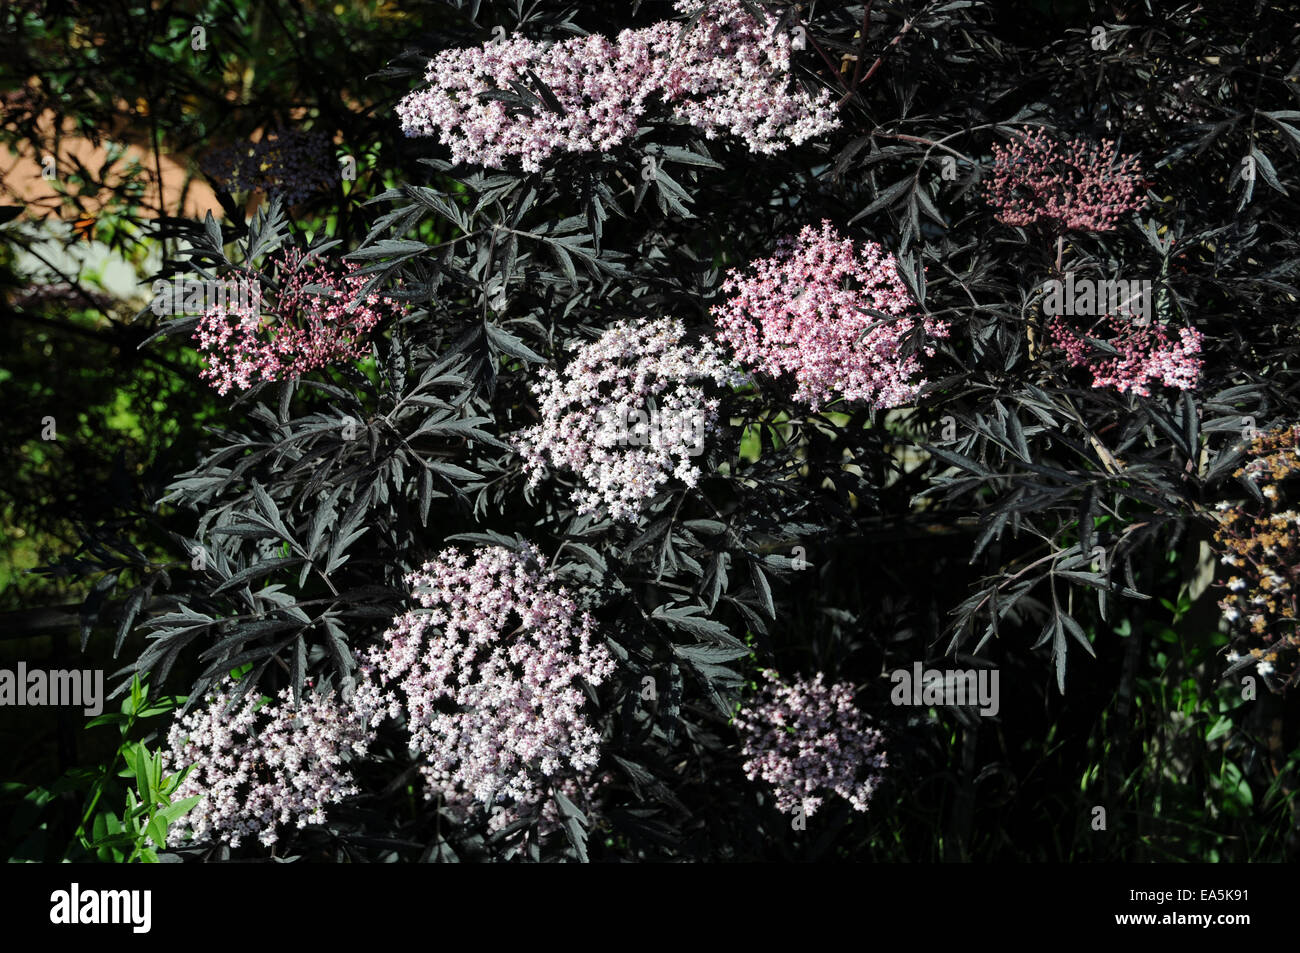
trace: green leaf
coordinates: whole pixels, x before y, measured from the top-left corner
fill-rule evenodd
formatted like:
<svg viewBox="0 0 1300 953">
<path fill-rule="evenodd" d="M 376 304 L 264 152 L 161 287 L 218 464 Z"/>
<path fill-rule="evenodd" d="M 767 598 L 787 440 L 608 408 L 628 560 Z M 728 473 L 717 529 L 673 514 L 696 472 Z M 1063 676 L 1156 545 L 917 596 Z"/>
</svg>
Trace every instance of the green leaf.
<svg viewBox="0 0 1300 953">
<path fill-rule="evenodd" d="M 1232 730 L 1233 724 L 1230 718 L 1225 716 L 1219 718 L 1215 724 L 1206 736 L 1205 741 L 1210 742 L 1226 735 Z"/>
<path fill-rule="evenodd" d="M 122 724 L 130 721 L 130 717 L 122 713 L 106 713 L 92 719 L 85 724 L 85 728 L 90 728 L 105 724 Z"/>
<path fill-rule="evenodd" d="M 129 704 L 124 704 L 123 709 L 124 713 L 129 716 L 135 714 L 144 702 L 144 692 L 138 675 L 133 675 L 130 688 Z"/>
<path fill-rule="evenodd" d="M 134 768 L 136 784 L 142 801 L 147 802 L 152 801 L 151 772 L 151 761 L 143 744 L 137 744 L 133 754 L 132 763 Z"/>
<path fill-rule="evenodd" d="M 202 800 L 202 796 L 195 795 L 173 803 L 159 810 L 157 816 L 164 818 L 168 824 L 173 823 L 185 815 Z"/>
<path fill-rule="evenodd" d="M 150 839 L 161 849 L 166 849 L 166 838 L 168 826 L 167 820 L 160 813 L 155 815 L 149 820 L 146 831 Z"/>
</svg>

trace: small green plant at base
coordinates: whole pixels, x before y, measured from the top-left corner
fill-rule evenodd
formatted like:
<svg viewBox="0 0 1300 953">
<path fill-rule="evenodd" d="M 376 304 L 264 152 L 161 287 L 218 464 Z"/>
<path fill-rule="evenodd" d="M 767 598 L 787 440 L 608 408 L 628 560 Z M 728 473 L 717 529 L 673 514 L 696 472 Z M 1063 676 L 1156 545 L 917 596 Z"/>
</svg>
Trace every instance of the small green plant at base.
<svg viewBox="0 0 1300 953">
<path fill-rule="evenodd" d="M 104 862 L 158 862 L 157 850 L 165 848 L 168 827 L 191 810 L 201 800 L 197 795 L 172 803 L 171 797 L 190 769 L 167 776 L 162 775 L 162 752 L 149 747 L 145 741 L 131 741 L 129 737 L 138 720 L 171 712 L 182 699 L 166 696 L 150 701 L 147 688 L 135 677 L 132 682 L 130 694 L 123 702 L 121 712 L 101 715 L 88 723 L 87 728 L 105 724 L 117 724 L 121 734 L 121 743 L 114 758 L 101 767 L 88 793 L 87 804 L 76 838 L 85 850 Z M 113 777 L 128 779 L 123 807 L 118 811 L 102 803 L 113 786 Z"/>
</svg>

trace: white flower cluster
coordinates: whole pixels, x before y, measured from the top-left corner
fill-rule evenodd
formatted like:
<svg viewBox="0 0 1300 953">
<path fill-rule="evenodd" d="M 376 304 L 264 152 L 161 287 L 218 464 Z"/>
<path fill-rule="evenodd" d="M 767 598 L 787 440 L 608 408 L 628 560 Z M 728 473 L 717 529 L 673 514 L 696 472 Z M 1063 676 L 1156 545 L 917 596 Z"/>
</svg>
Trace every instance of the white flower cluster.
<svg viewBox="0 0 1300 953">
<path fill-rule="evenodd" d="M 344 763 L 350 755 L 364 755 L 374 736 L 374 727 L 384 715 L 377 689 L 363 685 L 346 704 L 333 693 L 304 693 L 300 707 L 294 709 L 288 688 L 265 702 L 252 693 L 231 707 L 233 684 L 204 696 L 205 705 L 177 719 L 170 729 L 164 769 L 171 774 L 192 764 L 193 768 L 172 796 L 174 801 L 200 794 L 203 799 L 168 831 L 168 845 L 218 840 L 237 848 L 245 837 L 254 836 L 267 847 L 278 841 L 277 826 L 293 822 L 299 828 L 324 822 L 326 807 L 358 792 Z"/>
<path fill-rule="evenodd" d="M 693 461 L 700 452 L 704 435 L 714 430 L 718 399 L 706 397 L 701 383 L 710 380 L 720 385 L 732 377 L 717 345 L 709 340 L 698 345 L 683 344 L 684 328 L 680 321 L 661 319 L 652 321 L 622 322 L 609 329 L 595 342 L 581 347 L 562 375 L 545 368 L 534 390 L 541 403 L 542 422 L 519 435 L 518 442 L 532 486 L 537 484 L 548 466 L 577 473 L 584 485 L 575 491 L 574 500 L 580 513 L 608 513 L 614 520 L 633 520 L 672 476 L 693 487 L 702 473 Z M 670 421 L 674 424 L 627 432 L 610 422 L 632 420 Z"/>
</svg>

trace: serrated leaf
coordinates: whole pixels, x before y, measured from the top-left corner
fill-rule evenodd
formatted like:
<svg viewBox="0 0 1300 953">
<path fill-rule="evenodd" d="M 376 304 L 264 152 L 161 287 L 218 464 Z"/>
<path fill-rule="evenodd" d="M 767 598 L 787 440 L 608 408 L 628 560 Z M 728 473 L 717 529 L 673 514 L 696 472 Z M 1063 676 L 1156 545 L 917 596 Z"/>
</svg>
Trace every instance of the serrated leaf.
<svg viewBox="0 0 1300 953">
<path fill-rule="evenodd" d="M 673 645 L 674 652 L 679 656 L 692 662 L 719 665 L 748 656 L 753 651 L 747 646 L 732 647 L 713 645 Z"/>
<path fill-rule="evenodd" d="M 545 363 L 545 359 L 529 348 L 517 337 L 491 324 L 485 324 L 484 329 L 488 339 L 495 348 L 515 358 L 535 363 Z"/>
<path fill-rule="evenodd" d="M 1284 195 L 1289 195 L 1279 179 L 1272 163 L 1268 156 L 1256 147 L 1252 147 L 1250 154 L 1255 161 L 1256 167 L 1268 185 L 1276 191 Z"/>
<path fill-rule="evenodd" d="M 661 621 L 673 628 L 690 633 L 698 638 L 720 645 L 736 647 L 745 647 L 742 642 L 730 634 L 725 626 L 714 620 L 697 616 L 683 609 L 672 609 L 662 606 L 652 612 L 652 617 Z"/>
</svg>

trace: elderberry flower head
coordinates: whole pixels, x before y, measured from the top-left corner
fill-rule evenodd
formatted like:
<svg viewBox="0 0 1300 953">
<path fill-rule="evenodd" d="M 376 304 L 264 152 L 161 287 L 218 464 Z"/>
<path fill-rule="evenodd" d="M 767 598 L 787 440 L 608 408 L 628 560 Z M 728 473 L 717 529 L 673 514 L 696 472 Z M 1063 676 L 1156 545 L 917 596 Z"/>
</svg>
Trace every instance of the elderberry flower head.
<svg viewBox="0 0 1300 953">
<path fill-rule="evenodd" d="M 1058 318 L 1048 326 L 1053 343 L 1062 349 L 1070 366 L 1088 368 L 1093 375 L 1093 388 L 1111 388 L 1121 393 L 1131 392 L 1143 396 L 1150 396 L 1150 383 L 1157 381 L 1168 387 L 1186 390 L 1196 387 L 1202 365 L 1199 355 L 1203 336 L 1193 328 L 1179 328 L 1177 342 L 1173 341 L 1164 327 L 1158 324 L 1143 325 L 1125 318 L 1107 315 L 1104 320 L 1113 333 L 1107 343 L 1119 353 L 1115 356 L 1097 357 L 1094 349 L 1083 335 Z"/>
<path fill-rule="evenodd" d="M 854 688 L 846 683 L 824 686 L 822 672 L 810 680 L 798 678 L 787 684 L 771 670 L 760 673 L 765 681 L 756 697 L 736 715 L 735 724 L 742 741 L 743 769 L 750 780 L 762 779 L 775 792 L 777 809 L 790 814 L 801 810 L 810 817 L 823 802 L 825 794 L 833 792 L 848 800 L 855 810 L 865 811 L 887 765 L 881 733 L 868 725 L 860 711 L 853 705 Z"/>
<path fill-rule="evenodd" d="M 1042 128 L 1029 133 L 1023 141 L 993 146 L 994 163 L 992 173 L 984 185 L 988 202 L 997 209 L 996 219 L 1006 225 L 1027 226 L 1041 220 L 1056 221 L 1062 229 L 1101 232 L 1113 230 L 1121 214 L 1143 207 L 1142 181 L 1137 156 L 1118 157 L 1112 140 L 1103 140 L 1098 146 L 1078 139 L 1062 145 L 1050 140 Z"/>
<path fill-rule="evenodd" d="M 206 694 L 203 706 L 177 718 L 169 731 L 163 766 L 166 773 L 193 767 L 172 796 L 174 801 L 197 795 L 203 798 L 191 811 L 168 829 L 167 842 L 174 846 L 188 840 L 203 843 L 216 840 L 237 848 L 245 837 L 254 836 L 266 847 L 277 842 L 280 826 L 293 823 L 299 828 L 324 822 L 326 807 L 358 792 L 344 763 L 352 755 L 364 755 L 374 737 L 374 727 L 386 712 L 376 689 L 362 685 L 346 703 L 334 693 L 306 692 L 295 709 L 288 688 L 265 702 L 251 692 L 232 706 L 233 682 Z"/>
<path fill-rule="evenodd" d="M 741 138 L 754 153 L 773 153 L 838 126 L 828 91 L 809 97 L 790 79 L 790 40 L 786 31 L 773 31 L 774 18 L 759 20 L 738 0 L 713 2 L 684 33 L 678 22 L 662 21 L 644 29 L 624 30 L 614 41 L 594 34 L 547 45 L 516 36 L 474 48 L 447 50 L 435 56 L 426 69 L 428 87 L 408 94 L 396 107 L 406 136 L 436 136 L 451 149 L 453 161 L 500 168 L 517 159 L 523 171 L 534 172 L 555 152 L 605 152 L 630 140 L 654 108 L 705 130 L 709 139 L 724 131 Z M 520 83 L 548 104 L 523 110 L 482 94 L 510 90 Z M 677 11 L 693 15 L 701 5 L 699 0 L 678 0 Z"/>
<path fill-rule="evenodd" d="M 356 273 L 360 266 L 350 263 L 325 263 L 316 258 L 305 264 L 302 250 L 287 248 L 273 254 L 264 267 L 276 271 L 280 290 L 266 309 L 220 303 L 205 310 L 193 334 L 208 363 L 200 373 L 223 397 L 232 388 L 243 390 L 258 382 L 295 378 L 311 370 L 339 361 L 360 359 L 366 352 L 366 335 L 385 318 L 401 309 L 397 301 L 372 293 L 365 296 L 353 311 L 347 308 L 370 278 Z M 305 290 L 312 285 L 325 289 L 325 293 Z"/>
<path fill-rule="evenodd" d="M 916 353 L 905 353 L 907 340 L 918 330 L 918 319 L 908 314 L 915 303 L 899 275 L 896 258 L 873 241 L 856 246 L 852 239 L 840 236 L 829 221 L 823 221 L 820 231 L 806 225 L 795 238 L 781 238 L 772 257 L 751 262 L 748 271 L 731 270 L 721 287 L 734 295 L 712 309 L 720 340 L 732 348 L 739 364 L 775 377 L 792 375 L 796 383 L 795 398 L 816 408 L 836 398 L 866 401 L 879 408 L 895 407 L 913 400 L 925 381 L 914 379 L 919 367 Z M 919 319 L 920 331 L 931 338 L 945 338 L 948 325 L 926 317 Z M 928 357 L 935 351 L 928 343 L 922 348 Z"/>
<path fill-rule="evenodd" d="M 423 755 L 427 797 L 441 796 L 450 810 L 467 820 L 475 808 L 492 813 L 490 827 L 497 829 L 521 817 L 541 817 L 543 833 L 558 820 L 549 798 L 554 789 L 575 800 L 589 791 L 599 757 L 599 733 L 586 717 L 583 683 L 597 687 L 614 672 L 614 660 L 597 638 L 592 621 L 547 568 L 537 548 L 528 545 L 519 553 L 500 547 L 478 547 L 470 557 L 451 547 L 407 577 L 417 607 L 394 619 L 379 646 L 370 649 L 364 671 L 370 684 L 393 685 L 407 721 L 412 751 Z"/>
<path fill-rule="evenodd" d="M 541 404 L 541 422 L 521 433 L 516 440 L 532 485 L 537 484 L 548 466 L 576 473 L 584 484 L 573 492 L 579 513 L 607 512 L 614 520 L 632 520 L 671 477 L 694 487 L 702 473 L 692 460 L 701 453 L 705 436 L 716 429 L 717 398 L 706 397 L 702 384 L 708 380 L 720 385 L 734 377 L 714 343 L 684 344 L 685 328 L 679 320 L 659 319 L 651 321 L 619 322 L 595 341 L 579 348 L 562 374 L 544 368 L 533 389 Z"/>
</svg>

